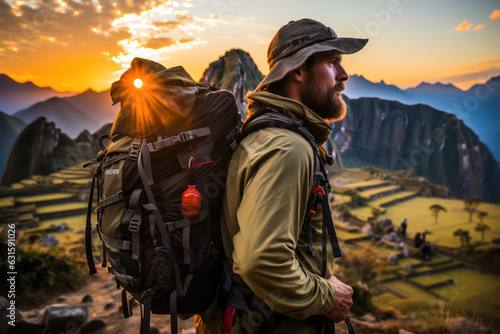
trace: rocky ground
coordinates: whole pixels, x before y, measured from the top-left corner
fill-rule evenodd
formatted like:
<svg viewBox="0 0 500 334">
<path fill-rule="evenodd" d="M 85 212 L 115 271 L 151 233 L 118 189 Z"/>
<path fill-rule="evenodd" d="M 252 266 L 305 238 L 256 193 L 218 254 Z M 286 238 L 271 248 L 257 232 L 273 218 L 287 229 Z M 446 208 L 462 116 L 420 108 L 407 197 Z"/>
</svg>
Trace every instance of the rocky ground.
<svg viewBox="0 0 500 334">
<path fill-rule="evenodd" d="M 59 296 L 42 307 L 22 311 L 17 316 L 17 322 L 14 328 L 4 323 L 0 324 L 0 333 L 20 333 L 24 334 L 33 333 L 91 333 L 95 334 L 114 333 L 140 333 L 140 311 L 136 302 L 133 309 L 134 313 L 132 317 L 124 319 L 121 309 L 121 289 L 116 289 L 114 278 L 103 269 L 98 267 L 98 274 L 91 277 L 88 284 L 84 286 L 78 291 Z M 425 325 L 416 329 L 411 317 L 400 318 L 383 321 L 377 321 L 374 316 L 368 314 L 363 317 L 351 317 L 351 321 L 357 334 L 369 333 L 376 334 L 395 333 L 399 334 L 418 333 L 478 333 L 485 334 L 490 332 L 480 328 L 464 318 L 445 318 L 439 326 L 439 332 L 435 332 L 436 324 L 432 324 L 433 328 Z M 170 317 L 166 315 L 151 315 L 151 334 L 170 334 Z M 179 333 L 194 334 L 193 318 L 184 321 L 179 319 Z M 342 323 L 335 326 L 337 334 L 349 334 L 346 325 Z M 0 302 L 0 314 L 5 317 L 5 304 Z M 70 321 L 61 319 L 62 314 L 71 314 Z"/>
</svg>

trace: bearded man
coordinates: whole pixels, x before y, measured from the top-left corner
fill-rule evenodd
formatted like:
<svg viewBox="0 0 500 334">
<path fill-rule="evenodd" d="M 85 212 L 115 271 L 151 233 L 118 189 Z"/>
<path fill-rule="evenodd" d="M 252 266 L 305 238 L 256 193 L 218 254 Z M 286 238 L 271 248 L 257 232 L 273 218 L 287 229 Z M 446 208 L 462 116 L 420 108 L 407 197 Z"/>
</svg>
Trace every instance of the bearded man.
<svg viewBox="0 0 500 334">
<path fill-rule="evenodd" d="M 245 125 L 256 119 L 252 115 L 267 110 L 288 116 L 307 130 L 313 138 L 312 144 L 301 135 L 284 127 L 267 127 L 251 133 L 242 140 L 232 156 L 223 205 L 221 224 L 225 258 L 231 273 L 233 286 L 230 298 L 214 319 L 205 323 L 199 317 L 195 320 L 198 333 L 334 333 L 333 322 L 345 321 L 352 303 L 353 290 L 334 276 L 334 246 L 325 248 L 326 232 L 324 225 L 325 211 L 331 216 L 329 209 L 323 210 L 324 201 L 311 210 L 310 205 L 314 182 L 316 151 L 323 153 L 322 158 L 328 157 L 322 146 L 330 136 L 332 127 L 327 123 L 345 118 L 347 108 L 341 94 L 349 77 L 341 64 L 343 54 L 351 54 L 363 48 L 368 39 L 339 38 L 331 28 L 311 19 L 301 19 L 287 24 L 280 29 L 271 42 L 268 51 L 269 73 L 254 91 L 247 95 L 249 115 Z M 328 235 L 334 234 L 332 222 Z"/>
</svg>

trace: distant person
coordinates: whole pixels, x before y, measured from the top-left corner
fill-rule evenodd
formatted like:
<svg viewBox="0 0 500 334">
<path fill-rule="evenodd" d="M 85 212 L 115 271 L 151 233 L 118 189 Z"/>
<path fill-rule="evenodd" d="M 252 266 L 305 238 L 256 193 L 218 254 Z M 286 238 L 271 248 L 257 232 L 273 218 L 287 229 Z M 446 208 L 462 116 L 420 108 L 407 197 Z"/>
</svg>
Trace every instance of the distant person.
<svg viewBox="0 0 500 334">
<path fill-rule="evenodd" d="M 401 224 L 401 234 L 404 239 L 406 237 L 406 233 L 408 222 L 407 224 L 407 219 L 405 218 Z"/>
<path fill-rule="evenodd" d="M 388 226 L 386 230 L 386 233 L 389 234 L 393 232 L 394 232 L 394 227 L 392 224 Z"/>
<path fill-rule="evenodd" d="M 414 240 L 414 245 L 416 248 L 420 248 L 420 247 L 424 242 L 425 235 L 423 235 L 423 234 L 419 232 L 415 235 Z"/>
<path fill-rule="evenodd" d="M 431 246 L 429 242 L 424 241 L 423 246 L 421 248 L 421 252 L 424 259 L 425 260 L 430 260 L 430 256 L 432 252 Z M 424 235 L 424 239 L 425 241 L 425 233 Z"/>
</svg>

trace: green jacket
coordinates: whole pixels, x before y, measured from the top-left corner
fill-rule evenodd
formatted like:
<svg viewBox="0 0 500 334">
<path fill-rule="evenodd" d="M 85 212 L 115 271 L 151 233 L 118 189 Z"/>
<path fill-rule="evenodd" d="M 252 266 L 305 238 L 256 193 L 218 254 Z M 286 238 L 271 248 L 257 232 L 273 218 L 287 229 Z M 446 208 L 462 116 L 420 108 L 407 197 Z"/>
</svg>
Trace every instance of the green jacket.
<svg viewBox="0 0 500 334">
<path fill-rule="evenodd" d="M 278 128 L 268 128 L 252 133 L 243 140 L 233 154 L 230 164 L 225 195 L 223 202 L 221 228 L 226 259 L 233 262 L 233 271 L 242 277 L 246 284 L 276 312 L 302 320 L 315 315 L 324 315 L 332 308 L 335 295 L 333 287 L 326 279 L 320 276 L 322 260 L 322 212 L 320 204 L 311 220 L 315 230 L 313 237 L 313 249 L 316 255 L 313 259 L 307 255 L 308 237 L 302 229 L 308 198 L 312 190 L 312 175 L 314 171 L 314 155 L 310 144 L 299 135 L 289 130 Z M 317 145 L 323 145 L 331 133 L 331 127 L 311 110 L 296 101 L 264 91 L 247 94 L 249 116 L 266 106 L 272 107 L 303 121 L 305 126 L 315 138 Z M 315 321 L 303 321 L 297 333 L 314 333 Z M 333 274 L 334 258 L 329 246 L 326 278 Z M 215 320 L 207 325 L 213 330 L 198 330 L 202 333 L 222 333 L 219 326 L 215 329 Z M 255 322 L 246 320 L 246 326 Z"/>
</svg>

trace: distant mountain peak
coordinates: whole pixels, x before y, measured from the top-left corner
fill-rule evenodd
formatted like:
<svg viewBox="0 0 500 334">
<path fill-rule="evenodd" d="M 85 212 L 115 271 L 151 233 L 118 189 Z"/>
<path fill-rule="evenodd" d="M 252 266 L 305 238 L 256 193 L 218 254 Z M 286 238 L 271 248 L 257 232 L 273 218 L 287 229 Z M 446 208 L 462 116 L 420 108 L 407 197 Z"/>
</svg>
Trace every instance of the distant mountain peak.
<svg viewBox="0 0 500 334">
<path fill-rule="evenodd" d="M 92 95 L 97 94 L 99 93 L 95 90 L 91 88 L 88 88 L 88 89 L 81 93 L 79 94 Z"/>
<path fill-rule="evenodd" d="M 208 68 L 204 72 L 200 82 L 214 83 L 223 89 L 231 90 L 234 93 L 238 106 L 243 118 L 246 118 L 246 101 L 245 97 L 247 92 L 255 89 L 264 77 L 257 67 L 250 54 L 243 50 L 239 49 L 230 49 L 222 56 L 217 60 L 209 64 Z"/>
<path fill-rule="evenodd" d="M 486 84 L 491 83 L 500 83 L 500 76 L 495 76 L 497 77 L 491 77 L 486 83 Z"/>
</svg>

